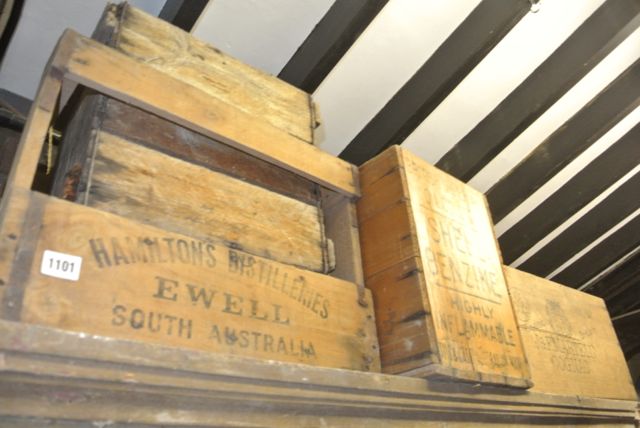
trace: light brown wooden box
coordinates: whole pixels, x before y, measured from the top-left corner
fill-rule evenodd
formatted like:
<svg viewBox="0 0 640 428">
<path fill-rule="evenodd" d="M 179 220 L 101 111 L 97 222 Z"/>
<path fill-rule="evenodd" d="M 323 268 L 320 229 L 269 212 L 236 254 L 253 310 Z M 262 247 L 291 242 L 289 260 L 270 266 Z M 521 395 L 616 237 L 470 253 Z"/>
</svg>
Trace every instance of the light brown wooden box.
<svg viewBox="0 0 640 428">
<path fill-rule="evenodd" d="M 314 143 L 313 131 L 318 125 L 315 108 L 309 94 L 273 76 L 252 67 L 199 40 L 183 30 L 126 3 L 108 4 L 93 37 L 122 53 L 203 91 L 208 95 L 237 108 L 248 115 L 265 120 L 274 127 L 301 141 Z"/>
<path fill-rule="evenodd" d="M 0 209 L 0 318 L 100 335 L 236 355 L 358 370 L 380 370 L 371 296 L 363 287 L 353 199 L 358 196 L 357 177 L 352 166 L 226 104 L 197 89 L 98 43 L 68 31 L 62 37 L 47 68 L 21 140 Z M 34 191 L 31 186 L 38 161 L 50 125 L 56 117 L 63 83 L 82 85 L 246 153 L 272 166 L 303 177 L 319 188 L 326 233 L 336 235 L 336 255 L 346 263 L 339 264 L 331 276 L 285 264 L 212 240 L 150 225 L 105 210 Z M 79 269 L 79 279 L 66 279 L 43 273 L 43 268 L 55 266 L 64 271 Z M 59 256 L 51 257 L 47 250 L 82 258 L 58 264 Z M 175 103 L 175 94 L 183 94 L 189 103 Z M 127 79 L 136 75 L 135 84 Z"/>
<path fill-rule="evenodd" d="M 335 268 L 334 244 L 327 236 L 324 225 L 319 185 L 309 180 L 173 123 L 117 101 L 89 91 L 75 93 L 66 109 L 67 122 L 59 125 L 65 130 L 52 194 L 162 228 L 201 239 L 216 241 L 248 253 L 319 272 L 327 273 Z M 203 91 L 223 104 L 242 111 L 255 121 L 275 126 L 303 141 L 312 142 L 310 117 L 314 113 L 308 94 L 231 58 L 181 30 L 124 3 L 118 6 L 108 5 L 94 33 L 94 38 L 137 60 Z M 182 100 L 176 93 L 175 103 Z"/>
<path fill-rule="evenodd" d="M 484 195 L 395 145 L 360 167 L 362 197 L 357 204 L 366 285 L 373 292 L 383 371 L 418 376 L 447 376 L 460 379 L 524 387 L 531 386 L 529 371 L 501 267 L 501 261 Z"/>
<path fill-rule="evenodd" d="M 326 274 L 336 266 L 333 244 L 325 232 L 319 186 L 311 181 L 163 119 L 102 95 L 84 91 L 67 104 L 70 120 L 63 128 L 62 149 L 58 160 L 52 194 L 65 199 L 110 212 L 148 224 L 203 240 L 212 241 L 259 256 Z"/>
<path fill-rule="evenodd" d="M 600 298 L 504 265 L 504 270 L 529 364 L 535 391 L 554 394 L 627 400 L 637 400 L 632 380 L 604 301 Z"/>
</svg>

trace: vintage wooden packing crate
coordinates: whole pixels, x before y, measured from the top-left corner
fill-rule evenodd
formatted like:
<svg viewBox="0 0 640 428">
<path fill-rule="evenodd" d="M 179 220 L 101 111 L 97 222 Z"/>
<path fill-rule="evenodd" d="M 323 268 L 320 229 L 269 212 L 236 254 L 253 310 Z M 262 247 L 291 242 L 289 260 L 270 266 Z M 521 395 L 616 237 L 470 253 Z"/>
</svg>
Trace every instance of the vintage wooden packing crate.
<svg viewBox="0 0 640 428">
<path fill-rule="evenodd" d="M 0 208 L 0 318 L 50 326 L 76 331 L 259 358 L 361 370 L 380 370 L 371 296 L 363 287 L 355 209 L 352 200 L 359 195 L 357 169 L 286 132 L 200 90 L 101 44 L 68 31 L 62 37 L 47 68 L 21 140 Z M 325 231 L 335 238 L 336 268 L 329 276 L 269 259 L 217 241 L 161 228 L 100 209 L 32 190 L 33 177 L 48 129 L 58 109 L 61 91 L 67 85 L 81 85 L 151 113 L 309 180 L 319 187 Z M 73 184 L 72 176 L 66 175 L 66 184 Z"/>
<path fill-rule="evenodd" d="M 59 160 L 52 194 L 200 239 L 216 240 L 249 253 L 320 272 L 329 272 L 336 266 L 332 242 L 326 235 L 318 186 L 311 181 L 161 118 L 101 95 L 86 91 L 72 98 L 64 134 L 63 150 Z M 94 34 L 98 40 L 136 59 L 195 87 L 258 120 L 267 122 L 303 141 L 312 142 L 311 118 L 313 110 L 308 94 L 225 55 L 169 24 L 123 3 L 119 6 L 108 5 Z"/>
<path fill-rule="evenodd" d="M 312 181 L 141 110 L 105 96 L 85 91 L 67 104 L 71 117 L 65 130 L 52 193 L 57 196 L 165 229 L 201 239 L 221 242 L 228 246 L 256 255 L 319 272 L 328 272 L 335 267 L 333 243 L 326 235 L 318 186 Z"/>
<path fill-rule="evenodd" d="M 531 386 L 527 363 L 501 267 L 501 260 L 484 196 L 470 187 L 430 165 L 404 149 L 394 146 L 360 167 L 362 197 L 357 204 L 366 286 L 371 289 L 374 297 L 383 371 L 418 376 L 449 376 L 454 378 L 524 387 Z"/>
<path fill-rule="evenodd" d="M 532 390 L 546 393 L 627 400 L 637 400 L 636 392 L 626 363 L 604 301 L 600 298 L 504 265 L 504 270 L 529 364 L 534 385 Z"/>
<path fill-rule="evenodd" d="M 313 143 L 314 139 L 313 131 L 319 125 L 316 110 L 309 94 L 273 76 L 251 67 L 192 36 L 188 33 L 123 1 L 120 5 L 108 4 L 93 37 L 130 57 L 147 64 L 201 90 L 214 97 L 231 105 L 248 114 L 264 119 L 275 127 L 302 141 Z"/>
</svg>

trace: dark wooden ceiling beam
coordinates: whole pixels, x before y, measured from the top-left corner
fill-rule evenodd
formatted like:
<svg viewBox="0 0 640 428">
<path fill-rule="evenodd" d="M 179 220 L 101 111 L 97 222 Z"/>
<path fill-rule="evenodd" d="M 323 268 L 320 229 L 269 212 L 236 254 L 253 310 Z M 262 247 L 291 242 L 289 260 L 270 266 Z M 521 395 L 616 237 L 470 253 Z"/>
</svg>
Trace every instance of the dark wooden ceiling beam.
<svg viewBox="0 0 640 428">
<path fill-rule="evenodd" d="M 207 5 L 208 0 L 167 0 L 159 15 L 160 18 L 188 32 L 190 32 Z"/>
<path fill-rule="evenodd" d="M 586 166 L 565 184 L 499 237 L 500 246 L 505 263 L 511 263 L 567 219 L 640 163 L 640 125 L 639 123 L 619 140 Z"/>
<path fill-rule="evenodd" d="M 325 15 L 318 23 L 293 56 L 283 68 L 278 77 L 307 92 L 313 92 L 384 6 L 388 0 L 336 0 Z"/>
<path fill-rule="evenodd" d="M 503 101 L 486 117 L 436 163 L 438 167 L 465 181 L 469 180 L 540 116 L 632 32 L 640 23 L 640 2 L 633 0 L 608 0 L 589 17 L 584 23 Z"/>
<path fill-rule="evenodd" d="M 546 276 L 573 256 L 627 217 L 640 207 L 640 199 L 630 195 L 637 195 L 640 188 L 640 173 L 637 173 L 616 189 L 593 208 L 577 220 L 518 267 L 523 270 L 541 276 Z"/>
<path fill-rule="evenodd" d="M 610 266 L 640 246 L 640 215 L 638 215 L 595 246 L 573 263 L 553 277 L 552 280 L 574 288 L 578 288 L 594 278 Z M 589 291 L 593 286 L 592 284 L 588 287 Z"/>
<path fill-rule="evenodd" d="M 640 60 L 639 59 L 619 76 L 535 149 L 486 193 L 490 208 L 495 222 L 498 222 L 558 172 L 588 148 L 621 120 L 626 115 L 640 104 Z"/>
<path fill-rule="evenodd" d="M 342 152 L 340 157 L 355 164 L 361 164 L 391 145 L 402 143 L 491 50 L 517 23 L 528 12 L 530 5 L 529 0 L 521 0 L 505 2 L 501 0 L 485 0 L 480 3 L 436 51 L 363 129 L 359 133 Z"/>
</svg>

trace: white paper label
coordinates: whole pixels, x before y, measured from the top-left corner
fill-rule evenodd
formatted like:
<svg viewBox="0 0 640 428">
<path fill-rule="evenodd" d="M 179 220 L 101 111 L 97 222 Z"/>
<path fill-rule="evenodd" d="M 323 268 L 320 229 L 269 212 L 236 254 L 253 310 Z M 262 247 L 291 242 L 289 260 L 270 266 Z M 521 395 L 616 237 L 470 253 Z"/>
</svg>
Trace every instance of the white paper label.
<svg viewBox="0 0 640 428">
<path fill-rule="evenodd" d="M 76 281 L 79 280 L 82 261 L 82 257 L 71 255 L 50 250 L 44 250 L 41 266 L 41 273 L 45 275 L 68 280 Z"/>
</svg>

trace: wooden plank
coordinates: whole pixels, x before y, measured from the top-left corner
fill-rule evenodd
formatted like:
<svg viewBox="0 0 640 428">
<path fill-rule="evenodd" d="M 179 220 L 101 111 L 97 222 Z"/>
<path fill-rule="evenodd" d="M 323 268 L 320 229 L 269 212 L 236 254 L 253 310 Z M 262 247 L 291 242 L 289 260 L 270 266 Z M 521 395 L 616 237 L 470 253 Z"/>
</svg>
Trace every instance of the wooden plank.
<svg viewBox="0 0 640 428">
<path fill-rule="evenodd" d="M 367 285 L 371 288 L 376 304 L 383 370 L 418 376 L 444 376 L 469 381 L 505 384 L 520 387 L 530 387 L 527 365 L 502 271 L 499 252 L 483 195 L 395 145 L 361 167 L 363 197 L 358 201 L 364 269 Z M 383 197 L 380 192 L 395 188 L 394 193 Z M 416 331 L 415 326 L 423 328 L 422 334 Z"/>
<path fill-rule="evenodd" d="M 276 167 L 269 163 L 229 146 L 207 138 L 202 135 L 147 113 L 127 104 L 108 98 L 101 119 L 100 128 L 109 133 L 163 152 L 198 165 L 241 179 L 262 187 L 313 205 L 318 205 L 319 198 L 316 184 L 289 171 Z"/>
<path fill-rule="evenodd" d="M 16 294 L 13 290 L 20 290 L 24 297 L 19 308 L 15 304 L 9 308 L 24 322 L 52 326 L 75 331 L 238 355 L 360 370 L 379 370 L 376 336 L 370 296 L 366 294 L 367 307 L 358 304 L 359 292 L 356 284 L 275 262 L 243 252 L 140 224 L 122 217 L 37 193 L 15 189 L 7 216 L 4 220 L 6 230 L 23 221 L 23 205 L 41 206 L 42 215 L 32 237 L 18 235 L 16 254 L 30 254 L 30 261 L 13 265 L 12 272 L 21 272 L 22 277 L 5 285 L 5 293 Z M 81 257 L 78 282 L 41 274 L 41 263 L 56 263 L 44 258 L 45 249 Z M 14 257 L 9 254 L 0 261 L 3 266 L 10 265 Z M 6 317 L 8 309 L 2 308 L 1 316 Z"/>
<path fill-rule="evenodd" d="M 637 173 L 620 186 L 584 215 L 574 222 L 566 229 L 519 266 L 519 268 L 528 272 L 542 276 L 546 276 L 582 249 L 630 215 L 640 207 L 640 200 L 629 196 L 635 194 L 640 187 L 640 173 Z"/>
<path fill-rule="evenodd" d="M 579 287 L 636 248 L 640 246 L 640 214 L 598 244 L 577 260 L 553 277 L 551 279 L 575 288 Z"/>
<path fill-rule="evenodd" d="M 636 400 L 636 392 L 605 305 L 602 299 L 505 266 L 505 272 L 528 359 L 535 391 L 558 394 L 628 400 Z"/>
<path fill-rule="evenodd" d="M 511 263 L 544 237 L 596 197 L 603 191 L 640 163 L 640 124 L 638 124 L 603 153 L 587 165 L 560 188 L 536 207 L 528 214 L 499 237 L 500 246 L 505 263 Z"/>
<path fill-rule="evenodd" d="M 484 119 L 449 151 L 436 165 L 440 168 L 465 181 L 469 180 L 486 165 L 517 136 L 536 120 L 555 102 L 559 99 L 622 41 L 640 25 L 640 4 L 633 0 L 608 0 L 600 7 L 505 99 Z"/>
<path fill-rule="evenodd" d="M 630 112 L 640 104 L 640 58 L 609 85 L 530 153 L 529 155 L 507 174 L 486 193 L 495 222 L 499 221 L 564 167 L 588 148 Z"/>
<path fill-rule="evenodd" d="M 336 0 L 280 72 L 278 77 L 310 93 L 314 92 L 319 85 L 384 6 L 388 0 Z"/>
<path fill-rule="evenodd" d="M 259 256 L 320 272 L 326 272 L 330 269 L 321 215 L 319 208 L 228 176 L 163 154 L 102 131 L 94 131 L 97 135 L 95 156 L 90 181 L 77 197 L 87 205 L 164 229 L 206 241 L 214 241 Z"/>
<path fill-rule="evenodd" d="M 483 0 L 403 86 L 343 150 L 339 157 L 355 164 L 362 164 L 391 145 L 402 143 L 449 94 L 505 35 L 511 30 L 530 9 L 530 2 L 523 0 L 512 1 L 505 3 L 499 0 Z"/>
<path fill-rule="evenodd" d="M 250 66 L 197 39 L 186 32 L 164 21 L 123 3 L 119 6 L 108 6 L 108 14 L 104 19 L 107 25 L 115 26 L 114 48 L 132 58 L 148 65 L 198 89 L 226 104 L 231 105 L 257 120 L 267 122 L 285 134 L 308 143 L 313 143 L 314 117 L 309 95 L 287 83 Z"/>
<path fill-rule="evenodd" d="M 514 391 L 497 387 L 430 382 L 419 379 L 265 361 L 173 348 L 62 331 L 48 328 L 0 321 L 0 349 L 3 355 L 3 375 L 0 384 L 0 400 L 11 405 L 1 407 L 2 422 L 25 421 L 31 427 L 28 416 L 53 419 L 57 425 L 111 421 L 114 427 L 126 423 L 160 426 L 170 423 L 204 426 L 219 425 L 220 420 L 238 425 L 283 426 L 402 426 L 521 426 L 584 425 L 621 426 L 632 424 L 636 402 Z"/>
<path fill-rule="evenodd" d="M 294 137 L 234 107 L 211 96 L 197 88 L 174 79 L 165 74 L 68 30 L 63 37 L 60 45 L 71 51 L 71 60 L 60 59 L 55 65 L 67 78 L 179 124 L 216 140 L 240 149 L 260 158 L 294 172 L 324 186 L 349 196 L 359 195 L 356 168 L 310 145 L 302 144 Z M 178 100 L 175 96 L 176 92 L 182 95 Z"/>
</svg>

